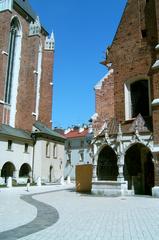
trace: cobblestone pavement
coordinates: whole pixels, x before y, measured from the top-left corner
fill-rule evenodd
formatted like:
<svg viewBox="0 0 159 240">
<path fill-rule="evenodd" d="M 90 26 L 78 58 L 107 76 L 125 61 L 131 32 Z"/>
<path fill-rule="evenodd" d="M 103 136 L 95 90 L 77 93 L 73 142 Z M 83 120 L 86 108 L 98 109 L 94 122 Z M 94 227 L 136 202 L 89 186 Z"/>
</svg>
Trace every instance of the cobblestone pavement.
<svg viewBox="0 0 159 240">
<path fill-rule="evenodd" d="M 122 240 L 159 240 L 159 200 L 151 197 L 138 196 L 134 197 L 97 197 L 89 195 L 78 194 L 73 191 L 60 188 L 63 191 L 57 191 L 34 195 L 33 199 L 51 206 L 57 210 L 59 218 L 54 224 L 49 227 L 47 227 L 43 230 L 18 239 L 25 240 Z M 25 194 L 23 189 L 19 189 L 18 192 L 0 191 L 0 204 L 4 201 L 7 196 L 11 196 L 10 197 L 4 206 L 0 205 L 0 232 L 13 228 L 26 224 L 32 221 L 37 216 L 37 209 L 33 206 L 25 202 L 19 198 L 21 194 Z M 36 192 L 54 191 L 57 188 L 36 188 Z M 35 189 L 31 191 L 35 194 Z M 16 206 L 15 210 L 12 209 Z M 42 214 L 46 217 L 45 213 Z"/>
</svg>

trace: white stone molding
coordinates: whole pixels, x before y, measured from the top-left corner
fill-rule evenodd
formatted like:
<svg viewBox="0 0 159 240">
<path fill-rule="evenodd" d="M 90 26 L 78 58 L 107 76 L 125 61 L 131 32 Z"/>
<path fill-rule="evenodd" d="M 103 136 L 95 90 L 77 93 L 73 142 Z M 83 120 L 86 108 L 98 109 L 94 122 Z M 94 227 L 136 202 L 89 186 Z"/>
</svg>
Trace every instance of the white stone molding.
<svg viewBox="0 0 159 240">
<path fill-rule="evenodd" d="M 158 69 L 159 67 L 159 60 L 156 60 L 154 64 L 152 65 L 152 69 Z"/>
<path fill-rule="evenodd" d="M 6 103 L 2 100 L 0 100 L 0 104 L 4 104 L 3 105 Z"/>
<path fill-rule="evenodd" d="M 155 48 L 155 50 L 159 50 L 159 44 L 157 44 Z"/>
<path fill-rule="evenodd" d="M 55 41 L 54 34 L 52 31 L 50 38 L 48 36 L 46 37 L 44 49 L 46 50 L 50 50 L 54 51 L 55 49 Z"/>
<path fill-rule="evenodd" d="M 112 69 L 110 69 L 100 81 L 97 81 L 99 82 L 95 85 L 94 90 L 98 90 L 99 89 L 100 90 L 105 79 L 107 79 L 112 73 L 113 75 L 114 70 Z"/>
<path fill-rule="evenodd" d="M 4 55 L 8 56 L 9 55 L 8 52 L 4 51 L 2 51 L 1 54 Z"/>
<path fill-rule="evenodd" d="M 136 78 L 133 78 L 126 81 L 124 85 L 124 89 L 125 101 L 125 119 L 126 121 L 132 119 L 132 108 L 131 97 L 131 93 L 130 88 L 131 84 L 137 81 L 143 80 L 147 80 L 148 82 L 148 88 L 149 104 L 149 114 L 151 114 L 151 96 L 150 85 L 150 81 L 148 77 L 144 75 L 141 75 Z"/>
<path fill-rule="evenodd" d="M 38 120 L 39 114 L 40 97 L 41 79 L 42 65 L 42 44 L 39 45 L 38 56 L 37 70 L 36 73 L 37 71 L 36 83 L 37 81 L 36 86 L 36 100 L 35 104 L 36 102 L 35 106 L 36 120 Z"/>
<path fill-rule="evenodd" d="M 159 98 L 155 99 L 152 101 L 152 106 L 159 106 Z"/>
<path fill-rule="evenodd" d="M 32 72 L 36 75 L 38 75 L 38 71 L 36 70 L 35 70 Z"/>
<path fill-rule="evenodd" d="M 32 116 L 36 116 L 36 113 L 34 112 L 32 112 Z"/>
</svg>

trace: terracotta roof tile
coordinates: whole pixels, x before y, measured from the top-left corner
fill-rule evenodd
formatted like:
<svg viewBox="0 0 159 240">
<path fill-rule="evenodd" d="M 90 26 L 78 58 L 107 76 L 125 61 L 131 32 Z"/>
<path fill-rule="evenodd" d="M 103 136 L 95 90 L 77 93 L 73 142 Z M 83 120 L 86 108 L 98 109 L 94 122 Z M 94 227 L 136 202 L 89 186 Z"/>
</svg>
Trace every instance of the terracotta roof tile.
<svg viewBox="0 0 159 240">
<path fill-rule="evenodd" d="M 72 130 L 66 134 L 64 134 L 65 137 L 70 138 L 76 138 L 83 137 L 87 136 L 88 132 L 88 129 L 83 130 L 85 131 L 79 132 L 79 129 L 74 129 L 76 130 Z"/>
</svg>

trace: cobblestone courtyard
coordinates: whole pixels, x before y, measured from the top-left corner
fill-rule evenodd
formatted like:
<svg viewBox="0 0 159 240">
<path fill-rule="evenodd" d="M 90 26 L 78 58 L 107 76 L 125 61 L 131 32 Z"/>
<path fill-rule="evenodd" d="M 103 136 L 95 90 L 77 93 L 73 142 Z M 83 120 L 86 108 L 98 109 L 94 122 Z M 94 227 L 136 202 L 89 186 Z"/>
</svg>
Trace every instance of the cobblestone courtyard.
<svg viewBox="0 0 159 240">
<path fill-rule="evenodd" d="M 4 240 L 4 239 L 43 240 L 63 240 L 91 240 L 117 240 L 121 239 L 128 240 L 159 240 L 159 199 L 144 196 L 126 197 L 98 197 L 76 193 L 71 189 L 60 186 L 49 186 L 47 187 L 31 187 L 29 193 L 25 192 L 25 188 L 3 189 L 0 190 L 0 239 Z"/>
</svg>

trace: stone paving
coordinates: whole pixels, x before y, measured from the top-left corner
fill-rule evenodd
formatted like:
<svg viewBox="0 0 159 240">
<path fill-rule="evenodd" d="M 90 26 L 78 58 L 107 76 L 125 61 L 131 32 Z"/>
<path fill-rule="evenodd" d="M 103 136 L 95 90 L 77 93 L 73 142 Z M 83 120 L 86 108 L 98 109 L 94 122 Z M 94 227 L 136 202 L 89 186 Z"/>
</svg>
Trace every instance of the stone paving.
<svg viewBox="0 0 159 240">
<path fill-rule="evenodd" d="M 159 199 L 145 196 L 127 197 L 99 197 L 77 193 L 69 189 L 63 189 L 67 187 L 49 186 L 51 187 L 32 188 L 29 193 L 29 194 L 22 188 L 14 190 L 0 190 L 0 239 L 6 240 L 4 239 L 12 240 L 11 236 L 8 231 L 8 237 L 2 238 L 2 232 L 10 229 L 14 232 L 18 226 L 23 226 L 24 229 L 32 221 L 30 229 L 34 229 L 33 233 L 28 235 L 26 231 L 22 238 L 18 235 L 17 239 L 26 240 L 77 240 L 136 240 L 159 240 Z M 43 204 L 38 206 L 43 210 L 41 215 L 43 219 L 42 225 L 45 225 L 45 223 L 54 220 L 51 224 L 46 225 L 42 231 L 39 227 L 40 221 L 36 224 L 32 224 L 37 217 L 38 208 L 29 204 L 33 204 L 34 200 L 39 201 Z M 25 195 L 29 199 L 33 198 L 33 202 L 27 203 L 20 198 L 21 195 Z M 52 215 L 52 219 L 45 208 L 47 206 L 53 206 L 49 211 Z M 41 194 L 34 194 L 39 192 Z M 21 231 L 19 227 L 19 232 Z"/>
</svg>

